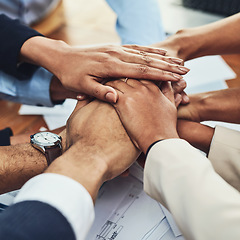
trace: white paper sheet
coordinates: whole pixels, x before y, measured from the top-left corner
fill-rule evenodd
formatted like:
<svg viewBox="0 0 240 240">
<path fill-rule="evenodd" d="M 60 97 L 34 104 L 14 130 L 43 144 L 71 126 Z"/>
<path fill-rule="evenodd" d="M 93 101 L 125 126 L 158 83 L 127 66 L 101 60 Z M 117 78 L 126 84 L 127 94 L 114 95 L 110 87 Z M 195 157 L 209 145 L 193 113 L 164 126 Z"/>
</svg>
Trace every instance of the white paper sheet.
<svg viewBox="0 0 240 240">
<path fill-rule="evenodd" d="M 19 114 L 22 115 L 65 115 L 70 113 L 68 112 L 72 112 L 75 106 L 76 106 L 77 100 L 71 99 L 66 99 L 66 100 L 63 104 L 59 105 L 55 105 L 54 107 L 42 107 L 26 105 L 22 105 L 20 109 L 19 110 Z"/>
<path fill-rule="evenodd" d="M 167 218 L 161 204 L 149 197 L 143 190 L 142 182 L 137 179 L 137 177 L 141 179 L 140 169 L 138 166 L 131 170 L 133 174 L 137 169 L 136 178 L 132 175 L 126 178 L 119 177 L 105 184 L 104 185 L 99 192 L 99 195 L 95 205 L 95 215 L 96 217 L 93 225 L 86 239 L 87 240 L 95 240 L 99 239 L 104 240 L 114 239 L 119 240 L 124 240 L 128 239 L 135 240 L 145 240 L 166 239 L 170 240 L 175 239 L 184 239 L 177 227 L 172 217 L 168 212 Z"/>
<path fill-rule="evenodd" d="M 232 79 L 236 77 L 236 75 L 233 71 L 220 56 L 208 56 L 206 57 L 202 57 L 197 59 L 191 60 L 185 63 L 186 67 L 190 68 L 190 72 L 183 78 L 187 81 L 187 86 L 186 93 L 197 93 L 201 92 L 217 90 L 227 88 L 225 80 Z"/>
<path fill-rule="evenodd" d="M 19 111 L 20 116 L 21 115 L 43 115 L 43 117 L 50 131 L 51 130 L 55 129 L 66 125 L 66 122 L 69 117 L 76 106 L 77 100 L 70 99 L 66 99 L 66 101 L 61 105 L 57 105 L 53 107 L 41 107 L 25 105 L 22 105 Z"/>
</svg>

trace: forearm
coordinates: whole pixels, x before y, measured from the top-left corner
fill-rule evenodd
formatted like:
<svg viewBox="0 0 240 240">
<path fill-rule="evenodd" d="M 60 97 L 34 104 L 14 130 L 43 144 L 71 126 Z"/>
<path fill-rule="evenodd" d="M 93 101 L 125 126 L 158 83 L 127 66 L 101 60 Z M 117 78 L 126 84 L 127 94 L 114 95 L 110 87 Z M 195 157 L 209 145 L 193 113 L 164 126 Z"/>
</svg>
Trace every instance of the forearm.
<svg viewBox="0 0 240 240">
<path fill-rule="evenodd" d="M 203 125 L 199 123 L 183 120 L 178 120 L 177 127 L 179 137 L 185 140 L 191 144 L 193 146 L 203 151 L 207 154 L 208 154 L 210 147 L 210 146 L 214 132 L 214 129 L 210 127 Z"/>
<path fill-rule="evenodd" d="M 67 136 L 72 136 L 67 138 L 66 148 L 70 148 L 66 153 L 78 144 L 80 151 L 75 153 L 79 155 L 77 158 L 79 166 L 83 169 L 81 170 L 82 174 L 76 173 L 74 178 L 78 181 L 87 189 L 94 200 L 95 198 L 100 184 L 105 181 L 114 178 L 129 167 L 128 163 L 132 163 L 137 159 L 139 152 L 135 147 L 130 139 L 121 123 L 117 114 L 113 107 L 109 104 L 95 100 L 81 109 L 76 110 L 70 118 L 67 125 Z M 90 181 L 91 177 L 84 179 L 86 176 L 86 171 L 93 176 L 95 175 L 94 179 L 98 176 L 102 176 L 94 183 Z M 69 170 L 67 174 L 75 174 Z M 106 171 L 103 174 L 102 170 Z M 91 172 L 95 172 L 92 175 Z"/>
<path fill-rule="evenodd" d="M 40 36 L 36 36 L 29 39 L 23 44 L 20 52 L 19 59 L 21 61 L 27 62 L 33 64 L 41 66 L 45 68 L 54 74 L 57 75 L 57 74 L 59 70 L 59 64 L 63 59 L 62 57 L 64 53 L 68 47 L 68 45 L 62 41 L 54 40 L 44 37 Z"/>
<path fill-rule="evenodd" d="M 159 47 L 166 48 L 174 49 L 178 57 L 183 59 L 186 61 L 195 58 L 208 55 L 214 55 L 233 54 L 240 53 L 240 38 L 239 34 L 240 28 L 240 13 L 235 15 L 213 23 L 195 28 L 185 29 L 179 31 L 168 39 L 167 40 L 157 44 L 155 46 L 159 45 Z"/>
<path fill-rule="evenodd" d="M 104 164 L 104 156 L 100 156 L 101 149 L 95 146 L 95 151 L 92 151 L 93 146 L 89 143 L 83 142 L 78 142 L 65 153 L 60 157 L 54 161 L 46 171 L 46 173 L 54 173 L 66 176 L 78 182 L 87 190 L 94 201 L 96 200 L 97 194 L 99 189 L 106 179 L 107 165 Z M 78 150 L 81 149 L 81 151 Z"/>
<path fill-rule="evenodd" d="M 214 120 L 215 121 L 222 121 L 235 123 L 239 123 L 240 121 L 240 104 L 239 100 L 240 88 L 235 88 L 233 89 L 228 89 L 210 92 L 194 95 L 190 96 L 190 105 L 192 101 L 193 102 L 193 106 L 198 112 L 200 121 Z"/>
<path fill-rule="evenodd" d="M 44 155 L 34 148 L 33 148 L 29 142 L 25 144 L 18 145 L 12 146 L 0 147 L 1 160 L 0 165 L 0 193 L 4 193 L 10 191 L 15 190 L 19 188 L 28 180 L 32 177 L 43 172 L 47 165 L 46 159 Z"/>
<path fill-rule="evenodd" d="M 31 178 L 43 172 L 47 167 L 47 161 L 45 155 L 38 150 L 33 147 L 30 143 L 24 143 L 20 144 L 0 147 L 0 156 L 1 154 L 0 163 L 0 193 L 4 193 L 10 191 L 18 189 L 27 181 Z M 63 151 L 65 151 L 65 143 L 66 135 L 65 130 L 61 131 L 63 129 L 56 129 L 55 132 L 62 132 L 59 134 L 62 138 Z M 22 142 L 26 142 L 26 134 L 21 141 Z"/>
</svg>

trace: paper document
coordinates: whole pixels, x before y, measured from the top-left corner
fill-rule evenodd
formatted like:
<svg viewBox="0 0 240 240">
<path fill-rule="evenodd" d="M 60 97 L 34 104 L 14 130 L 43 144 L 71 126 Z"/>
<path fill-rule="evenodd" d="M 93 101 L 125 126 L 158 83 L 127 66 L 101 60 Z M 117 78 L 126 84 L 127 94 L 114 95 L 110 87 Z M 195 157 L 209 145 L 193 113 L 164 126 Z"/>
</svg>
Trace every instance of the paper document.
<svg viewBox="0 0 240 240">
<path fill-rule="evenodd" d="M 196 93 L 217 90 L 227 88 L 225 80 L 232 79 L 236 77 L 236 75 L 233 71 L 220 56 L 206 56 L 208 57 L 203 57 L 188 61 L 184 64 L 191 70 L 184 78 L 187 83 L 186 93 Z"/>
<path fill-rule="evenodd" d="M 68 118 L 71 114 L 75 107 L 77 102 L 77 100 L 71 99 L 66 99 L 64 103 L 61 105 L 57 105 L 53 107 L 41 107 L 25 105 L 22 105 L 19 111 L 20 116 L 21 115 L 43 115 L 43 117 L 50 131 L 51 130 L 55 129 L 66 125 L 66 122 Z"/>
<path fill-rule="evenodd" d="M 184 239 L 174 221 L 170 213 L 159 203 L 151 198 L 143 191 L 142 176 L 143 172 L 139 166 L 135 164 L 131 170 L 131 174 L 128 178 L 119 177 L 111 181 L 104 184 L 99 193 L 95 206 L 95 221 L 86 239 L 87 240 L 110 240 L 114 239 L 119 240 L 124 240 L 128 239 L 135 240 L 149 240 L 164 239 L 168 240 L 175 239 L 182 240 Z M 136 177 L 132 176 L 136 173 Z"/>
</svg>

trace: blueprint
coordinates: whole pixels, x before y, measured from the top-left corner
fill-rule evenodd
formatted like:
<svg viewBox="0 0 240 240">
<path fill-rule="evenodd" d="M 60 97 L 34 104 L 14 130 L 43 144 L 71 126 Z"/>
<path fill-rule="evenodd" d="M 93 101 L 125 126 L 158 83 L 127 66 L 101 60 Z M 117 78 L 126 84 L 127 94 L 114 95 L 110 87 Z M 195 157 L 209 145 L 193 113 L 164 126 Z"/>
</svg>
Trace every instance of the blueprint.
<svg viewBox="0 0 240 240">
<path fill-rule="evenodd" d="M 100 189 L 98 198 L 95 207 L 95 213 L 96 215 L 94 223 L 86 240 L 124 240 L 128 239 L 135 240 L 158 240 L 162 239 L 165 240 L 177 239 L 182 240 L 183 238 L 174 221 L 171 215 L 161 204 L 147 196 L 143 190 L 140 167 L 133 166 L 135 168 L 131 172 L 136 172 L 136 177 L 131 174 L 128 178 L 119 177 L 107 183 Z"/>
</svg>

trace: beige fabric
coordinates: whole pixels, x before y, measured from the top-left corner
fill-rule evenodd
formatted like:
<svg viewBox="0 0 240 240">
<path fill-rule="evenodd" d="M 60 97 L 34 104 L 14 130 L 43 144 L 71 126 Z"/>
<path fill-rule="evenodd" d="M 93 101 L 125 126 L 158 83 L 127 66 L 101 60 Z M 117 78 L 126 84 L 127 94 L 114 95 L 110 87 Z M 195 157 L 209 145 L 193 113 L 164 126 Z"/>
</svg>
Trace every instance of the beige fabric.
<svg viewBox="0 0 240 240">
<path fill-rule="evenodd" d="M 235 187 L 240 192 L 240 132 L 230 129 L 218 126 L 215 129 L 215 130 L 208 157 L 212 163 L 215 170 L 218 173 L 230 184 Z"/>
<path fill-rule="evenodd" d="M 156 143 L 151 149 L 147 157 L 144 173 L 144 190 L 152 197 L 167 207 L 172 213 L 180 229 L 187 240 L 211 240 L 215 239 L 220 240 L 240 240 L 240 193 L 220 177 L 214 170 L 209 160 L 184 140 L 176 139 L 170 139 Z"/>
</svg>

